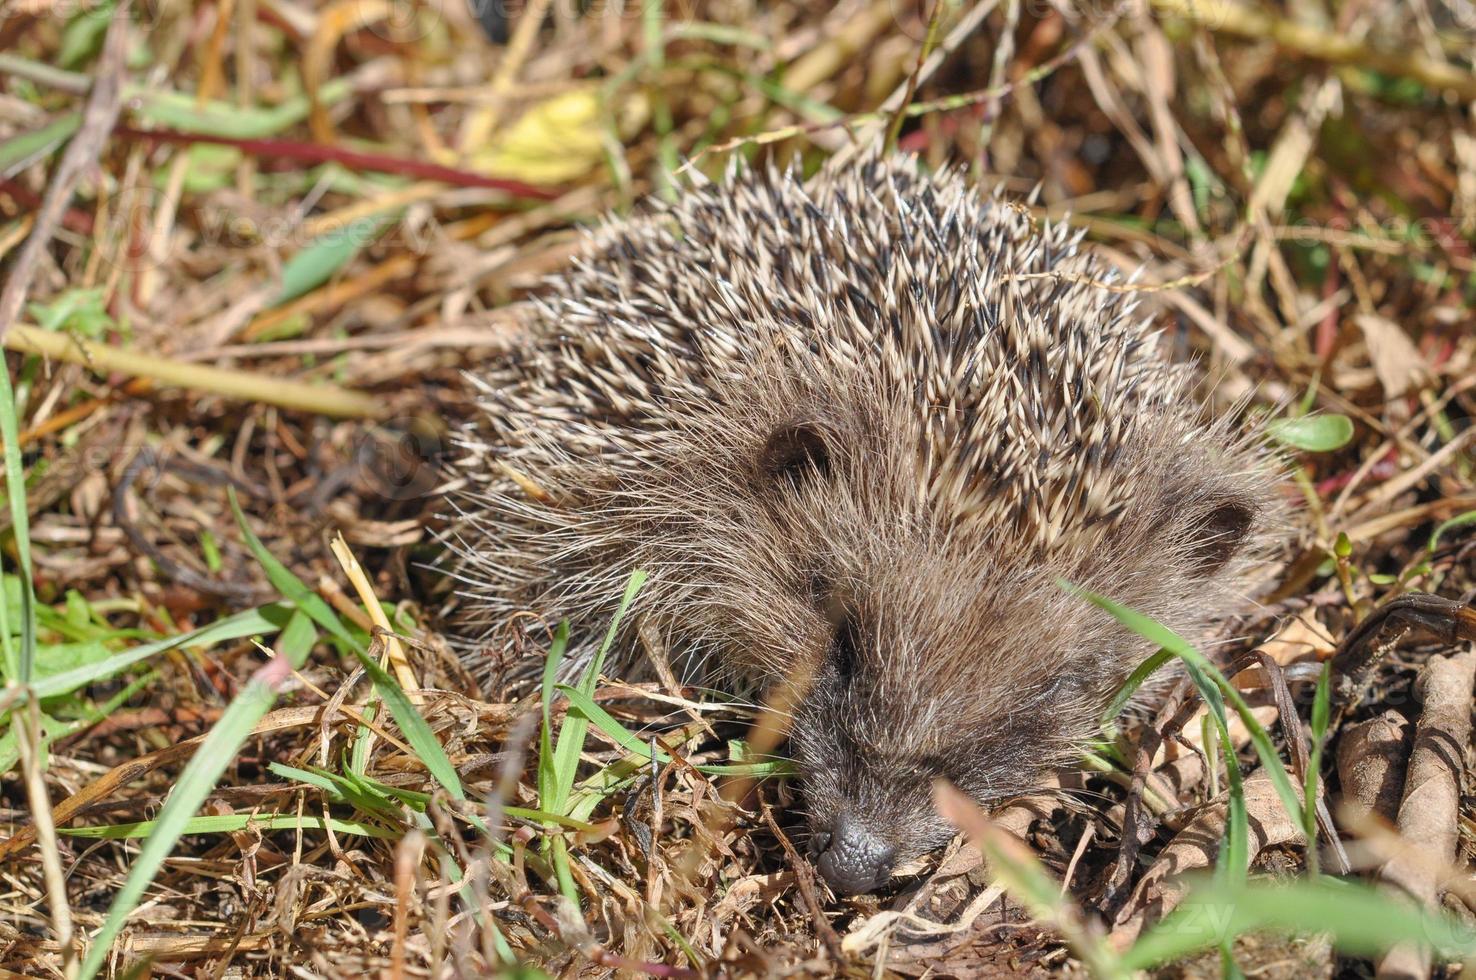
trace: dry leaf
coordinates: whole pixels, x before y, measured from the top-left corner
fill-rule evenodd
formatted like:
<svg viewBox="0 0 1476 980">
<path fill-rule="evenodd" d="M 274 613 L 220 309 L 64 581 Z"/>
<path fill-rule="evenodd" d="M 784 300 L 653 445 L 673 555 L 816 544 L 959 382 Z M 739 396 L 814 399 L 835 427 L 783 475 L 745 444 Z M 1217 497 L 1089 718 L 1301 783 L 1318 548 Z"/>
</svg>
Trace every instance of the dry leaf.
<svg viewBox="0 0 1476 980">
<path fill-rule="evenodd" d="M 1354 319 L 1365 336 L 1372 365 L 1386 396 L 1390 398 L 1399 397 L 1428 377 L 1428 367 L 1424 359 L 1401 327 L 1392 321 L 1374 314 L 1361 314 Z"/>
</svg>

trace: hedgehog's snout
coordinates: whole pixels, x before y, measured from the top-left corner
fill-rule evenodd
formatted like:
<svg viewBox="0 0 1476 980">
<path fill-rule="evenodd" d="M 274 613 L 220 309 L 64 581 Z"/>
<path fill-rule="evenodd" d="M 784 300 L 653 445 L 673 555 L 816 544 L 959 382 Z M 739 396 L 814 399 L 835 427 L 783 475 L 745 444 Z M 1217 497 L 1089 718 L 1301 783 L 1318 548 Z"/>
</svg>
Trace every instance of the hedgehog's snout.
<svg viewBox="0 0 1476 980">
<path fill-rule="evenodd" d="M 848 814 L 841 814 L 829 832 L 816 832 L 815 849 L 821 852 L 816 866 L 834 891 L 841 895 L 855 895 L 872 891 L 884 885 L 891 877 L 897 850 L 861 821 Z"/>
</svg>

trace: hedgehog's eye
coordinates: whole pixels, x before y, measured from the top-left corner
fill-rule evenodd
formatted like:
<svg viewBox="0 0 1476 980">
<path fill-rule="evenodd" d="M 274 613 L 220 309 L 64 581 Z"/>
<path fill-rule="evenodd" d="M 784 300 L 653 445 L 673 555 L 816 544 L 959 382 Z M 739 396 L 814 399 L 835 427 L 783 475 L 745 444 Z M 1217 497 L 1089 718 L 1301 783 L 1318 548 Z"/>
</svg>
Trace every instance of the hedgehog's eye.
<svg viewBox="0 0 1476 980">
<path fill-rule="evenodd" d="M 841 681 L 847 684 L 854 677 L 860 662 L 861 639 L 859 627 L 853 616 L 847 616 L 837 622 L 827 652 L 827 661 L 836 671 Z"/>
<path fill-rule="evenodd" d="M 1194 536 L 1195 572 L 1202 575 L 1212 575 L 1227 565 L 1244 543 L 1254 519 L 1254 512 L 1250 506 L 1240 501 L 1227 501 L 1216 505 L 1191 531 Z"/>
<path fill-rule="evenodd" d="M 842 682 L 848 684 L 855 674 L 860 658 L 862 635 L 858 619 L 842 590 L 838 588 L 822 573 L 813 573 L 807 579 L 806 588 L 817 611 L 831 628 L 831 637 L 826 649 L 824 664 L 834 669 Z"/>
<path fill-rule="evenodd" d="M 814 425 L 798 424 L 781 427 L 771 433 L 759 455 L 758 463 L 760 472 L 771 481 L 797 488 L 814 475 L 825 476 L 830 472 L 830 454 L 822 433 Z"/>
</svg>

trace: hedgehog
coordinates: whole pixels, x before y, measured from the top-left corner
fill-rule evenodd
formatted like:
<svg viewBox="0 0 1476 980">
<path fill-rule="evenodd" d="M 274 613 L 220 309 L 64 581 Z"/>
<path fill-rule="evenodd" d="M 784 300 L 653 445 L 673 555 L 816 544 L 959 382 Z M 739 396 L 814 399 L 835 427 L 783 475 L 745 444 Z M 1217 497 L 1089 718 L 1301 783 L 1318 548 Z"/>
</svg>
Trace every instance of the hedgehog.
<svg viewBox="0 0 1476 980">
<path fill-rule="evenodd" d="M 521 338 L 509 354 L 472 377 L 481 411 L 462 437 L 451 545 L 474 666 L 488 671 L 551 621 L 609 622 L 634 569 L 649 573 L 610 665 L 632 677 L 647 669 L 636 634 L 655 637 L 681 680 L 735 692 L 792 689 L 787 733 L 818 870 L 839 895 L 875 891 L 900 866 L 948 842 L 954 832 L 931 806 L 931 782 L 945 778 L 983 804 L 1028 791 L 1077 757 L 1123 680 L 1154 648 L 1061 584 L 1109 596 L 1200 642 L 1244 606 L 1278 532 L 1278 466 L 1256 425 L 1211 416 L 1195 399 L 1196 367 L 1172 360 L 1130 286 L 1091 256 L 1069 224 L 1037 225 L 1025 207 L 978 189 L 958 170 L 927 171 L 913 158 L 876 152 L 824 166 L 810 179 L 766 166 L 736 166 L 721 180 L 694 178 L 676 199 L 590 232 L 583 256 L 527 305 Z M 594 646 L 575 649 L 571 669 L 588 662 Z"/>
</svg>

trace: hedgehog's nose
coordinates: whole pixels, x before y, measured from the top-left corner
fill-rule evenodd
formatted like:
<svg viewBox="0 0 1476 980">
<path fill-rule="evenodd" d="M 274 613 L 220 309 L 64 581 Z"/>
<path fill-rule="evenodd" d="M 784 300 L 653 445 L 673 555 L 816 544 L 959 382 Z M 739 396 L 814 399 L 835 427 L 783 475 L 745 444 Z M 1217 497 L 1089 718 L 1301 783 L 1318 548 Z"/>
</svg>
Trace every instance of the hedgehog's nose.
<svg viewBox="0 0 1476 980">
<path fill-rule="evenodd" d="M 828 845 L 820 856 L 817 865 L 819 871 L 839 895 L 854 895 L 869 892 L 883 885 L 890 877 L 896 850 L 851 817 L 843 815 L 836 822 L 828 838 Z"/>
</svg>

